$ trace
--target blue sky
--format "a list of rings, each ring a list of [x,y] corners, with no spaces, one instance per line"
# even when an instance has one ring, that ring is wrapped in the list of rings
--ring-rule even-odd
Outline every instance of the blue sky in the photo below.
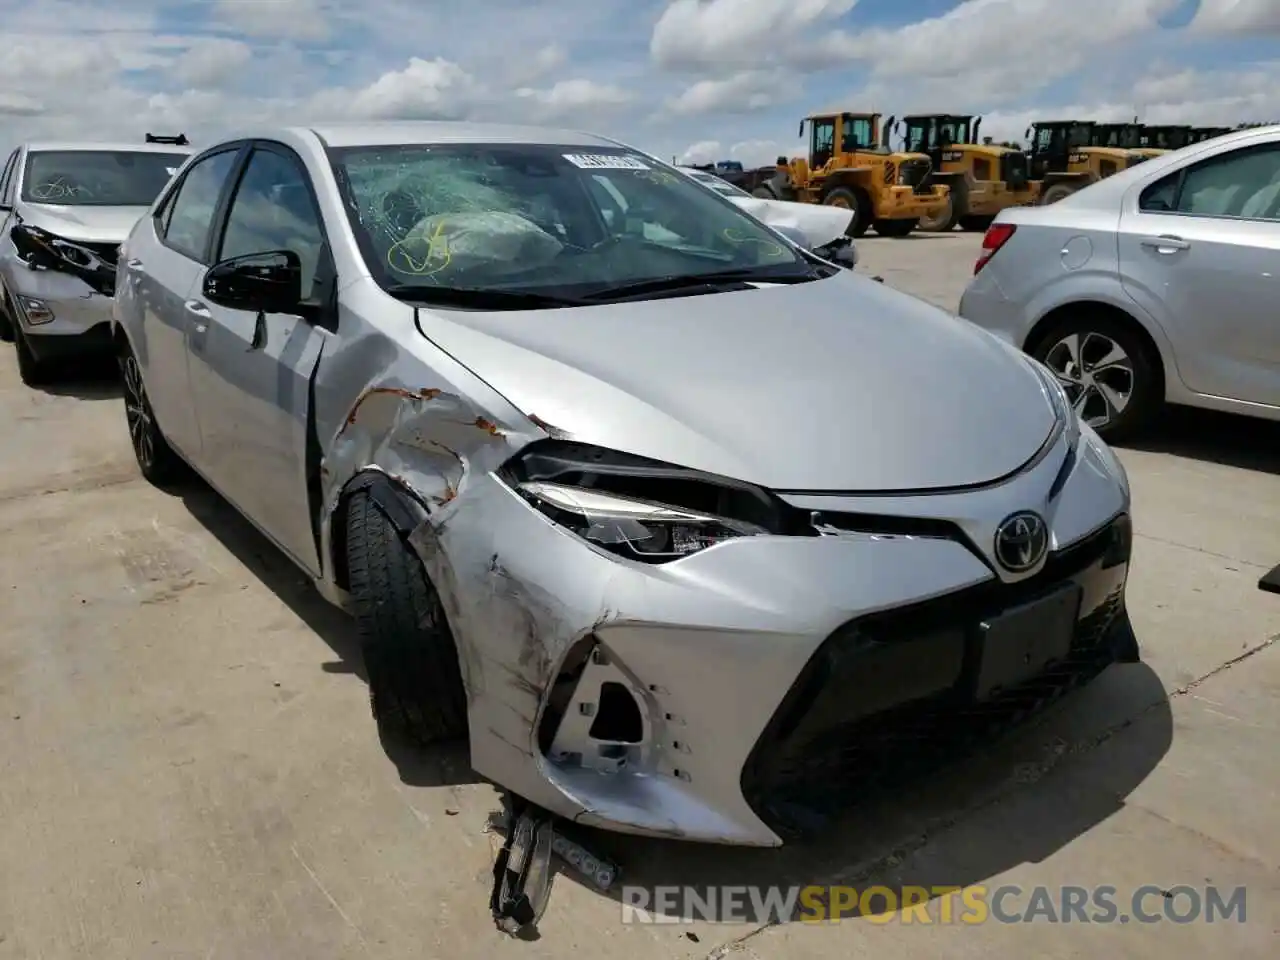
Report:
[[[144,130],[182,130],[198,142],[255,121],[314,122],[332,119],[461,117],[553,123],[598,130],[663,155],[762,162],[794,148],[797,117],[822,108],[985,113],[983,132],[1001,138],[1017,136],[1032,118],[1055,116],[1128,117],[1140,112],[1150,122],[1230,123],[1280,118],[1280,0],[751,0],[551,0],[535,5],[508,0],[147,0],[0,0],[0,39],[9,53],[0,63],[0,147],[41,136],[139,138]]]

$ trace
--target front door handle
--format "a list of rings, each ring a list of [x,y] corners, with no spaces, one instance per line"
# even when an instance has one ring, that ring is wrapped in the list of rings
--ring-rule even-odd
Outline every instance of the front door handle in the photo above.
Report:
[[[138,271],[142,270],[144,265],[142,261],[136,258],[132,258],[126,261],[126,268],[132,271]]]
[[[1168,235],[1144,237],[1140,241],[1141,246],[1152,248],[1158,253],[1164,255],[1171,255],[1177,252],[1189,249],[1190,243],[1177,236]]]
[[[207,332],[211,313],[207,306],[197,300],[187,300],[184,305],[185,310],[194,318],[192,330],[192,348],[198,351],[202,349]]]

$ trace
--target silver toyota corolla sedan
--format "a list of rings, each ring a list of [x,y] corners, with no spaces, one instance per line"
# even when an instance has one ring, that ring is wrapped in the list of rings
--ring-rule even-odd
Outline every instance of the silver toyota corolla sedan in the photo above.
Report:
[[[1059,377],[1079,414],[1109,440],[1137,433],[1165,401],[1280,420],[1280,332],[1276,304],[1280,302],[1280,125],[1245,130],[1185,147],[1105,179],[1051,206],[1005,209],[987,233],[975,275],[961,301],[959,314],[1042,360]]]
[[[923,302],[809,256],[724,199],[651,156],[600,136],[544,129],[427,123],[269,130],[202,151],[159,199],[124,245],[114,310],[130,432],[143,474],[165,484],[190,465],[356,618],[377,716],[424,742],[466,733],[476,772],[555,814],[612,830],[726,843],[776,846],[819,800],[854,796],[870,773],[867,750],[889,737],[897,754],[945,745],[959,729],[987,737],[989,718],[1018,713],[1138,652],[1123,604],[1130,549],[1129,492],[1123,468],[1091,429],[1079,423],[1054,377],[1019,351]]]
[[[11,153],[0,176],[0,339],[15,341],[20,375],[28,385],[46,380],[56,359],[110,349],[109,330],[117,248],[191,152],[184,138],[148,138],[159,142],[135,143],[53,142],[24,144]]]

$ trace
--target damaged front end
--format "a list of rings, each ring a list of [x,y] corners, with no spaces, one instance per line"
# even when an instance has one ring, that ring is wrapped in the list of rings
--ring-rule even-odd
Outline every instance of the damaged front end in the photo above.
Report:
[[[19,259],[33,270],[59,272],[79,279],[94,292],[105,297],[112,297],[115,290],[118,244],[83,241],[66,239],[29,223],[19,222],[10,229],[10,237]]]

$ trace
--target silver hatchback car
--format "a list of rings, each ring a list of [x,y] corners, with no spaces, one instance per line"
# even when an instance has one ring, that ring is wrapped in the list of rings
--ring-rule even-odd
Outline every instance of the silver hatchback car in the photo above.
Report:
[[[20,375],[28,385],[45,381],[57,359],[98,351],[110,354],[109,328],[118,246],[191,153],[184,137],[164,138],[148,136],[147,143],[46,142],[21,145],[10,155],[0,176],[0,339],[15,341]]]
[[[202,151],[139,223],[124,246],[114,309],[128,424],[141,471],[160,484],[192,466],[357,620],[376,717],[425,742],[465,734],[478,773],[552,813],[606,829],[724,843],[775,846],[817,806],[856,795],[884,754],[948,749],[1138,653],[1123,602],[1130,551],[1129,490],[1122,466],[1091,429],[1079,424],[1054,377],[1019,351],[933,307],[814,257],[674,168],[617,142],[572,131],[427,123],[267,130]]]
[[[1280,205],[1280,125],[1235,132],[1146,161],[1049,206],[1005,209],[987,232],[974,277],[960,302],[960,315],[1042,360],[1059,377],[1079,414],[1103,436],[1114,440],[1141,430],[1164,401],[1280,420]]]

